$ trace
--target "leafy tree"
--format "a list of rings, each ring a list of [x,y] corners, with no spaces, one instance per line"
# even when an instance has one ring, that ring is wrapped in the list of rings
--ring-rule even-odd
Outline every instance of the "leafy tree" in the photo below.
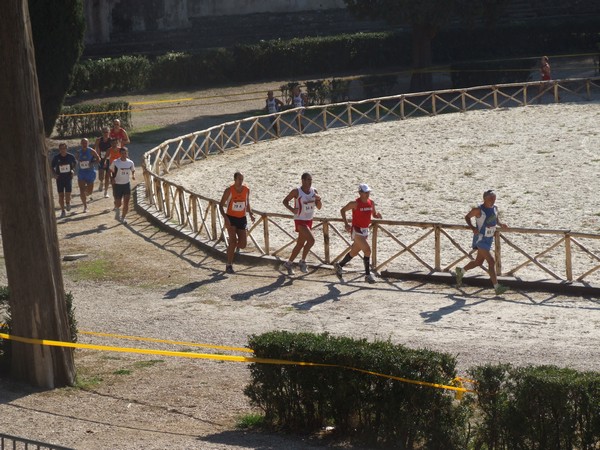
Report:
[[[43,0],[28,0],[35,51],[35,58],[45,132],[47,136],[51,134],[56,120],[60,112],[66,93],[72,82],[74,68],[83,50],[83,41],[85,26],[83,8],[83,0],[62,0],[58,2]]]
[[[348,0],[344,0],[350,12],[357,17],[365,17],[373,19],[384,19],[393,25],[409,24],[412,31],[412,57],[414,70],[411,80],[411,91],[418,91],[430,90],[432,86],[432,74],[427,70],[432,64],[432,41],[439,31],[453,21],[459,20],[471,24],[478,18],[489,24],[495,20],[509,0]]]

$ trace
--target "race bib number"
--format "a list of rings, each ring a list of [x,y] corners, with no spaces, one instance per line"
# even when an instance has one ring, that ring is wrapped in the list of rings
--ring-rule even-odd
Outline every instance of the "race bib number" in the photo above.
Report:
[[[90,167],[90,161],[80,161],[80,168],[83,169],[89,169]]]
[[[107,151],[102,151],[101,149],[100,153],[100,157],[103,159],[105,159],[107,154]]]
[[[121,177],[128,177],[130,173],[130,170],[128,169],[119,169],[119,173]]]
[[[485,233],[485,237],[493,237],[495,233],[496,229],[496,227],[494,226],[492,227],[490,227],[486,228]]]
[[[234,202],[232,205],[232,211],[240,212],[245,210],[246,203],[244,202]]]
[[[68,173],[69,173],[71,169],[70,165],[66,164],[67,165],[59,165],[59,171],[61,174]]]
[[[314,210],[314,203],[310,203],[308,204],[304,204],[303,207],[303,212],[306,214],[311,214]]]

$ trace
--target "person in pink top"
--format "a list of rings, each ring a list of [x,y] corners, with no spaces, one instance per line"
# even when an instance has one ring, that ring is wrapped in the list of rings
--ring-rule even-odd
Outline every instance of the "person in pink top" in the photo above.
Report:
[[[381,214],[376,211],[376,206],[374,201],[370,199],[371,188],[366,184],[363,183],[358,186],[359,197],[345,205],[340,211],[346,230],[351,233],[353,243],[350,250],[344,257],[340,263],[335,263],[334,267],[336,274],[341,281],[343,281],[343,267],[362,250],[364,255],[363,259],[365,271],[365,280],[369,283],[376,283],[375,275],[370,271],[370,263],[371,249],[368,241],[370,224],[373,218],[381,219]],[[346,213],[352,210],[352,221],[349,225]]]

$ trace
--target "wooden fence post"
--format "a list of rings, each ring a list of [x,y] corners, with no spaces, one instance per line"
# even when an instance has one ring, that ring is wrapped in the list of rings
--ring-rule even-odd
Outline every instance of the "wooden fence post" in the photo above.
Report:
[[[270,255],[270,250],[269,231],[268,216],[269,215],[265,214],[262,219],[263,221],[264,245],[265,247],[265,253],[266,255]]]
[[[435,271],[441,271],[441,228],[439,224],[434,224],[434,231],[435,253]]]
[[[373,227],[372,246],[372,266],[373,268],[377,267],[377,254],[378,246],[377,248],[378,229],[378,225],[377,223],[373,223]]]
[[[324,220],[323,223],[323,233],[324,253],[325,261],[327,264],[331,264],[330,249],[330,243],[329,224],[328,220]]]
[[[496,230],[494,239],[495,247],[495,263],[496,273],[499,277],[502,273],[501,250],[500,234],[501,233],[497,230]]]
[[[571,244],[571,237],[568,231],[565,235],[565,257],[566,275],[567,281],[573,281],[572,265]]]

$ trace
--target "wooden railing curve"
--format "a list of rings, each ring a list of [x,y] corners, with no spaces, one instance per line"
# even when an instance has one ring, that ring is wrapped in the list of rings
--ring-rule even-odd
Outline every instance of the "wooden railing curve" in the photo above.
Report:
[[[225,123],[165,141],[144,154],[143,163],[146,202],[158,212],[169,225],[189,230],[195,238],[222,251],[228,241],[222,218],[218,212],[218,201],[191,191],[165,178],[166,174],[181,167],[242,146],[289,136],[324,131],[330,129],[421,116],[473,110],[524,106],[543,100],[557,102],[600,99],[600,77],[591,78],[508,84],[397,95],[366,100],[294,109],[270,115],[250,117]],[[600,285],[600,234],[579,233],[568,230],[553,230],[513,228],[497,231],[495,242],[497,273],[529,280],[544,279]],[[376,270],[447,272],[471,258],[473,251],[460,244],[468,241],[466,226],[440,223],[374,220],[372,236],[373,264]],[[259,217],[249,230],[249,246],[258,258],[279,258],[294,244],[292,215],[255,211]],[[312,258],[322,264],[329,265],[339,260],[351,244],[339,218],[314,218],[314,233],[317,241],[312,251]]]

